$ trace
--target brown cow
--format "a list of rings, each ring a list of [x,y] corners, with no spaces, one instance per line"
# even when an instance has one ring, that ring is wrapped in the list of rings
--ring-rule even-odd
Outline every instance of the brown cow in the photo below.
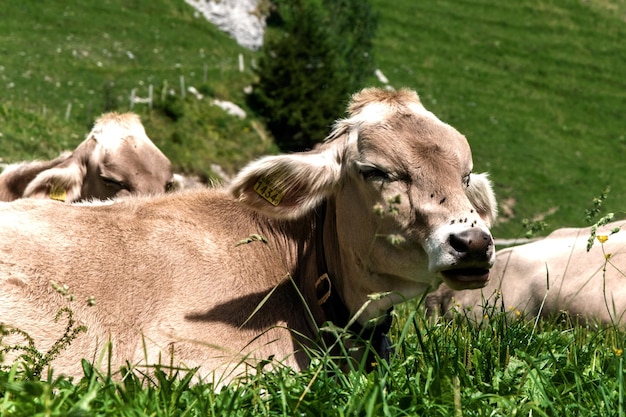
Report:
[[[11,201],[22,197],[47,198],[68,202],[89,199],[105,199],[133,194],[161,194],[171,187],[174,180],[170,161],[153,143],[147,136],[138,116],[132,113],[106,113],[99,118],[85,140],[72,153],[65,153],[51,161],[35,161],[9,165],[0,175],[0,201]]]
[[[55,313],[68,304],[75,319],[88,327],[51,363],[58,372],[81,375],[80,357],[98,361],[110,341],[111,364],[116,368],[128,361],[135,366],[163,363],[199,368],[201,374],[227,381],[254,361],[272,358],[300,369],[309,363],[303,345],[327,340],[329,333],[317,340],[318,330],[326,320],[342,327],[354,321],[353,329],[379,342],[388,325],[387,311],[396,303],[416,297],[443,280],[455,288],[476,288],[486,284],[496,254],[488,226],[495,215],[495,199],[486,176],[472,174],[471,151],[465,137],[424,109],[415,92],[366,89],[353,97],[348,118],[337,122],[324,144],[309,152],[265,157],[248,165],[234,178],[228,189],[214,188],[187,191],[149,198],[130,198],[98,205],[80,204],[58,211],[50,201],[20,200],[0,206],[0,317],[4,325],[27,331],[44,351],[62,334],[65,324],[54,322]]]
[[[532,318],[538,316],[552,316],[565,312],[574,317],[606,324],[626,322],[626,232],[612,233],[626,222],[618,221],[600,228],[595,232],[600,239],[609,238],[602,244],[597,241],[587,252],[587,245],[591,232],[591,228],[566,228],[557,230],[541,240],[499,251],[497,260],[491,272],[492,279],[482,290],[453,291],[444,285],[426,297],[427,307],[431,313],[449,313],[451,309],[465,312],[479,321],[493,312],[505,311],[511,314]]]

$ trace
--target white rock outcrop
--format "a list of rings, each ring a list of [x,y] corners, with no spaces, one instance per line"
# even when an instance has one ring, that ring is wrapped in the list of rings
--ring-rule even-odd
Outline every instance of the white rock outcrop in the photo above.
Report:
[[[258,5],[261,0],[185,0],[185,2],[193,7],[207,19],[221,30],[227,33],[232,37],[242,46],[249,49],[257,50],[262,47],[265,28],[265,17],[260,13]]]

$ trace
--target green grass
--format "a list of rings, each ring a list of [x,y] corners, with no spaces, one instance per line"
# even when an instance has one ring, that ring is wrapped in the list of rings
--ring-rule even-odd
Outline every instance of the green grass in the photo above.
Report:
[[[396,353],[388,364],[382,363],[370,374],[357,371],[343,374],[327,362],[327,358],[317,358],[309,369],[297,373],[288,368],[279,366],[272,372],[265,372],[216,391],[214,385],[193,383],[193,374],[184,372],[174,373],[162,368],[150,377],[137,372],[127,373],[122,381],[114,381],[85,365],[85,378],[73,382],[53,375],[41,380],[27,378],[15,368],[0,373],[0,414],[4,416],[130,415],[189,416],[257,416],[325,415],[402,416],[416,415],[435,416],[623,416],[626,411],[624,387],[625,368],[623,352],[626,334],[616,328],[598,329],[591,326],[571,326],[567,319],[540,322],[536,328],[533,321],[511,320],[501,313],[494,313],[490,321],[476,327],[461,315],[450,321],[422,319],[423,311],[406,306],[399,311],[400,318],[392,330]]]
[[[475,0],[417,2],[406,0],[394,2],[391,8],[383,0],[371,0],[381,19],[374,52],[379,67],[396,87],[405,86],[418,90],[426,106],[466,135],[473,147],[476,171],[491,171],[500,202],[513,208],[514,218],[505,218],[493,229],[496,237],[514,237],[519,234],[521,219],[545,216],[550,228],[583,225],[584,209],[609,184],[614,190],[606,204],[609,210],[619,212],[626,206],[626,176],[624,109],[626,105],[626,43],[626,0],[581,0],[498,2]],[[243,88],[255,79],[249,65],[239,73],[237,55],[242,52],[248,65],[258,54],[245,50],[194,13],[182,0],[157,0],[147,4],[112,0],[93,3],[39,2],[30,0],[5,4],[0,19],[0,97],[0,157],[7,161],[55,156],[58,151],[74,146],[83,138],[94,118],[107,109],[129,110],[128,97],[134,87],[140,96],[146,96],[149,84],[155,87],[158,108],[150,112],[145,105],[137,105],[149,134],[181,171],[211,176],[210,163],[220,163],[230,174],[258,155],[277,151],[260,122],[252,115],[243,122],[202,101],[189,97],[171,103],[161,92],[179,92],[180,78],[211,96],[233,101],[246,109]]]
[[[254,54],[238,46],[236,42],[199,17],[181,0],[156,0],[149,3],[110,0],[99,2],[11,2],[5,5],[0,20],[0,53],[4,57],[0,67],[0,134],[0,157],[6,162],[37,158],[50,158],[82,141],[96,117],[107,110],[127,111],[130,107],[129,97],[133,88],[139,97],[147,97],[150,84],[154,87],[155,110],[150,112],[146,104],[136,104],[133,110],[140,113],[148,134],[173,162],[177,170],[207,176],[211,176],[210,163],[219,163],[231,174],[248,160],[261,154],[276,152],[276,148],[265,134],[263,126],[253,118],[240,120],[211,105],[209,100],[213,97],[236,102],[245,107],[243,88],[251,83],[250,61]],[[186,87],[193,86],[205,94],[202,101],[187,93],[185,98],[181,98],[181,76]],[[238,70],[238,54],[242,54],[247,64],[244,73]]]
[[[552,228],[582,224],[583,208],[610,183],[614,191],[607,203],[612,211],[623,211],[626,204],[625,186],[623,173],[626,168],[626,133],[624,129],[624,109],[626,105],[626,43],[625,1],[539,1],[497,2],[482,0],[415,2],[394,2],[394,7],[386,7],[383,0],[374,0],[382,22],[377,39],[376,55],[380,67],[394,85],[406,85],[417,89],[427,107],[466,135],[473,149],[476,171],[491,171],[499,201],[515,199],[515,218],[494,228],[498,237],[513,237],[518,232],[520,220],[555,211],[545,218]]]

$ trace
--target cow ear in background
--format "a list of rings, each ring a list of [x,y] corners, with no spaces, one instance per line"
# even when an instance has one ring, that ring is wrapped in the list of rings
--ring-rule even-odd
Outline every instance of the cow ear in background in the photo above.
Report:
[[[477,211],[480,217],[484,220],[488,227],[492,227],[497,217],[497,204],[495,195],[487,173],[475,174],[471,173],[470,176],[470,181],[466,193],[471,203]]]
[[[66,202],[73,202],[79,200],[82,194],[82,189],[86,174],[88,162],[98,145],[97,140],[90,134],[74,151],[68,159],[57,166],[39,173],[28,186],[24,192],[23,197],[46,199],[48,198]]]
[[[85,167],[74,158],[71,158],[59,167],[52,168],[39,173],[27,187],[24,192],[24,197],[47,199],[51,199],[69,203],[80,199],[85,171]]]
[[[335,188],[340,176],[340,165],[334,152],[315,150],[310,152],[287,155],[268,156],[251,163],[246,167],[232,180],[229,191],[238,201],[255,210],[275,218],[296,218],[306,214],[317,207]]]

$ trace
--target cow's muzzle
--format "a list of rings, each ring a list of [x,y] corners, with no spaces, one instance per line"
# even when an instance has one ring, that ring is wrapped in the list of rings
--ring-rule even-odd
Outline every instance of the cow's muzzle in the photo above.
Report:
[[[455,289],[462,289],[479,288],[485,286],[489,279],[489,269],[493,263],[494,251],[494,244],[492,236],[488,233],[478,228],[472,228],[459,232],[450,234],[448,241],[451,254],[457,261],[455,265],[448,269],[441,271],[443,278],[449,286]]]

